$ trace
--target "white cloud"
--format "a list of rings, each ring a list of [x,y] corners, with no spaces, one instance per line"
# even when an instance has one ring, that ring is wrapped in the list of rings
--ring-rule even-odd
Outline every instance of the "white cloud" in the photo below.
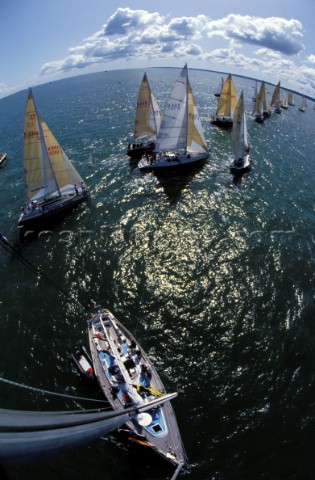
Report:
[[[303,36],[303,28],[301,23],[297,20],[292,19],[288,20],[279,17],[259,18],[261,17],[242,16],[238,14],[231,14],[223,18],[215,21],[210,20],[207,26],[207,34],[209,38],[216,36],[244,43],[263,46],[280,52],[287,55],[294,55],[300,52],[304,48],[301,40]]]
[[[205,66],[209,63],[229,66],[229,70],[240,74],[242,70],[264,73],[264,77],[282,78],[284,82],[296,81],[304,84],[309,74],[307,69],[300,70],[298,66],[302,59],[300,55],[304,48],[302,41],[303,37],[303,27],[298,20],[273,17],[263,18],[231,14],[216,21],[205,16],[168,18],[156,12],[151,13],[144,10],[135,10],[128,8],[119,8],[98,31],[83,41],[81,45],[70,48],[67,58],[44,64],[41,69],[41,75],[64,73],[74,69],[82,69],[94,65],[122,60],[138,61],[182,59],[188,61],[197,60]],[[221,39],[222,48],[210,48],[214,42],[209,42],[209,38],[214,40],[217,38]],[[315,55],[310,55],[307,60],[311,63],[315,63]],[[250,50],[254,45],[257,49]]]

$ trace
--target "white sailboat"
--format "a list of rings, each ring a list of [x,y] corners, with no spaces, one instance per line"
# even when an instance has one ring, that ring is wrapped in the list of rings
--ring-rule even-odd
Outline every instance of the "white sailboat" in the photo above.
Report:
[[[259,89],[258,95],[255,102],[252,113],[254,117],[255,122],[259,123],[263,123],[264,121],[264,105],[265,91],[265,87],[264,82],[262,82]]]
[[[286,109],[288,109],[288,93],[286,92],[284,92],[282,97],[281,108]]]
[[[25,186],[25,192],[26,200],[18,224],[20,226],[33,228],[42,226],[67,212],[89,197],[88,188],[51,132],[42,117],[38,114],[31,89],[29,89],[24,122],[24,138],[23,151]]]
[[[128,144],[127,155],[133,158],[140,158],[145,153],[151,152],[154,150],[155,140],[160,128],[161,120],[161,113],[157,102],[151,90],[146,73],[145,73],[139,88],[136,110],[134,132],[134,144]]]
[[[271,107],[274,107],[274,112],[280,114],[281,114],[281,105],[280,92],[281,86],[280,81],[279,81],[274,90],[271,101]]]
[[[304,96],[301,96],[301,100],[300,104],[299,111],[305,112],[305,109],[306,101]]]
[[[271,113],[270,103],[269,102],[267,89],[264,81],[262,82],[263,94],[262,98],[263,100],[263,113],[264,117],[269,117]]]
[[[288,105],[293,106],[295,106],[295,101],[294,96],[292,92],[288,92]]]
[[[0,152],[0,165],[1,167],[4,163],[7,156],[6,152]]]
[[[223,85],[217,107],[215,116],[210,120],[214,124],[226,128],[231,128],[233,125],[233,117],[235,108],[238,100],[237,97],[234,82],[231,74],[229,74]]]
[[[202,162],[207,159],[209,155],[205,140],[203,133],[201,122],[188,77],[187,63],[183,69],[182,69],[174,86],[164,112],[160,129],[156,141],[154,152],[152,155],[143,156],[138,165],[139,169],[144,170],[153,170],[178,169],[196,164]]]
[[[172,478],[176,478],[179,472],[188,462],[178,427],[174,411],[169,400],[174,398],[177,394],[166,394],[164,386],[154,366],[146,353],[132,334],[109,310],[105,309],[93,314],[88,322],[88,331],[90,348],[94,374],[105,396],[113,409],[118,412],[123,412],[132,407],[136,407],[140,410],[146,408],[146,413],[140,413],[132,417],[126,424],[128,431],[128,438],[144,446],[151,448],[176,467],[176,472]],[[159,403],[150,408],[150,404],[158,399]]]
[[[234,113],[233,128],[232,134],[233,136],[233,142],[234,158],[230,166],[231,173],[238,174],[244,173],[250,169],[252,158],[249,152],[249,147],[247,127],[246,115],[244,103],[243,90],[242,92],[237,105]]]

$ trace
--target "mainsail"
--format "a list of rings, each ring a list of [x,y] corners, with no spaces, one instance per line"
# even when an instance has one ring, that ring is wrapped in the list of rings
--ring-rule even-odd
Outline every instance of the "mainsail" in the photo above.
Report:
[[[28,200],[39,199],[44,198],[56,192],[59,194],[57,182],[52,167],[44,138],[43,128],[36,110],[31,90],[30,88],[28,96],[24,122],[24,138],[23,147],[24,173],[26,196]]]
[[[161,113],[157,102],[151,90],[146,73],[145,73],[139,89],[137,102],[135,122],[134,138],[136,142],[137,140],[144,137],[153,138],[156,136],[159,130],[161,122]]]
[[[259,89],[255,104],[254,103],[253,111],[252,113],[256,115],[261,116],[263,115],[263,99],[265,94],[264,91],[264,82],[262,82]]]
[[[38,113],[35,106],[31,89],[30,88],[27,101],[24,125],[24,137],[23,150],[26,197],[28,201],[47,199],[52,196],[59,196],[67,191],[73,192],[73,185],[82,183],[82,179],[62,149],[45,122]]]
[[[187,63],[180,73],[174,86],[164,112],[162,121],[155,148],[155,151],[176,150],[185,150],[190,153],[204,153],[208,151],[203,133],[201,122],[188,77]]]
[[[234,113],[233,126],[233,146],[234,154],[236,159],[242,158],[245,152],[247,152],[249,147],[248,142],[246,116],[244,104],[243,91],[242,92],[237,105]]]
[[[225,81],[225,82],[221,91],[220,98],[217,105],[216,116],[221,116],[232,117],[238,100],[237,97],[234,82],[230,73]]]
[[[294,96],[292,92],[289,92],[288,95],[288,104],[291,106],[295,106],[295,101]]]
[[[155,147],[155,151],[174,150],[185,149],[187,144],[187,132],[188,114],[187,107],[188,85],[187,65],[186,65],[181,71],[175,83],[163,114],[163,116]]]
[[[274,90],[271,101],[271,106],[274,107],[279,107],[280,103],[280,90],[281,86],[280,84],[281,82],[279,81]]]

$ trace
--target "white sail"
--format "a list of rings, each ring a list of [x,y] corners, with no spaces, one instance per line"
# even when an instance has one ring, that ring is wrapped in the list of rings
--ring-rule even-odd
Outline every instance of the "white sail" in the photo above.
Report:
[[[271,101],[271,106],[274,107],[278,108],[280,105],[280,96],[281,82],[279,81],[274,90]]]
[[[234,154],[236,159],[242,158],[249,148],[248,141],[247,126],[245,108],[244,103],[243,90],[242,92],[237,105],[234,113],[233,126],[233,146]]]
[[[256,115],[262,116],[263,114],[263,109],[264,105],[263,100],[265,95],[264,90],[264,82],[262,82],[260,86],[257,98],[253,108],[253,114]]]
[[[288,104],[291,106],[295,106],[295,101],[294,96],[292,92],[289,92],[288,95]]]
[[[262,82],[263,86],[263,110],[264,114],[270,114],[271,110],[270,108],[270,104],[269,102],[267,90],[264,82]]]
[[[305,110],[306,101],[304,96],[301,97],[301,101],[300,105],[299,110],[304,112]]]
[[[187,66],[186,64],[180,73],[172,91],[163,114],[163,116],[155,147],[155,151],[175,150],[186,149],[187,141],[188,107],[187,109],[188,99],[188,79]]]

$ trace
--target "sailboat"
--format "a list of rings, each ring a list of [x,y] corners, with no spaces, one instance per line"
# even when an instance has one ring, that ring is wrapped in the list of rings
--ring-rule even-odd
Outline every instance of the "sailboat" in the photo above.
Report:
[[[301,96],[301,100],[300,104],[299,111],[305,112],[305,107],[306,101],[304,96]]]
[[[292,92],[288,92],[288,105],[293,106],[295,106],[295,101],[294,96]]]
[[[6,152],[0,152],[0,166],[2,166],[7,156]]]
[[[150,402],[160,398],[162,402],[143,413],[139,413],[126,422],[129,433],[128,438],[140,444],[151,448],[176,467],[177,474],[188,462],[172,406],[169,400],[163,403],[163,398],[167,399],[164,386],[158,374],[147,355],[138,342],[122,323],[118,321],[109,310],[105,309],[91,315],[88,324],[88,332],[90,348],[94,372],[102,391],[113,409],[118,412],[122,412],[131,407],[141,408]]]
[[[289,93],[285,92],[284,91],[281,104],[281,108],[286,109],[288,109],[288,94]]]
[[[224,83],[224,79],[222,76],[221,79],[219,83],[216,91],[214,95],[217,97],[220,97],[221,93]]]
[[[259,123],[263,123],[264,121],[264,105],[265,89],[264,82],[262,82],[259,89],[258,95],[255,102],[252,113],[254,116],[255,122]]]
[[[258,93],[258,83],[256,79],[255,83],[255,87],[252,87],[256,90],[254,90],[254,94],[252,98],[252,101],[255,103],[257,99]]]
[[[279,81],[274,90],[271,101],[271,107],[275,107],[274,112],[280,114],[281,114],[281,110],[280,89],[281,88],[280,81]]]
[[[234,115],[232,136],[233,134],[233,142],[234,158],[230,165],[230,169],[231,173],[238,174],[246,172],[250,169],[252,159],[249,153],[249,148],[247,128],[246,115],[244,103],[243,91],[242,91],[235,110]]]
[[[161,113],[157,102],[151,90],[146,73],[145,72],[139,89],[136,110],[134,132],[134,143],[128,145],[127,151],[127,155],[133,158],[140,158],[143,154],[148,153],[153,151],[155,146],[155,140],[160,128],[161,120]]]
[[[264,117],[269,117],[271,113],[270,103],[269,102],[267,89],[264,81],[262,82],[263,94],[262,98],[263,100],[263,113]]]
[[[187,63],[179,74],[172,91],[164,112],[160,129],[157,136],[155,148],[152,155],[143,156],[138,165],[139,169],[145,171],[145,170],[160,171],[168,169],[177,169],[198,164],[206,160],[209,155],[202,129],[201,121],[198,113],[190,83],[188,77]]]
[[[25,191],[26,200],[18,224],[19,226],[35,228],[41,227],[49,221],[54,220],[72,209],[89,197],[88,188],[51,132],[42,117],[38,114],[31,89],[29,89],[24,122],[24,141],[23,148]]]
[[[215,116],[210,120],[214,124],[225,128],[229,128],[233,126],[233,116],[236,105],[238,100],[237,97],[234,82],[231,74],[229,74],[223,86],[218,103]]]

